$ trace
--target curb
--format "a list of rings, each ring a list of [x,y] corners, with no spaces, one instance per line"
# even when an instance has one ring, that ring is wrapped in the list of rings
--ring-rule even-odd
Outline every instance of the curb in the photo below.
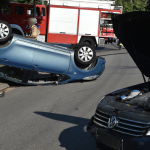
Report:
[[[8,81],[1,78],[0,79],[0,92],[2,92],[6,90],[6,89],[10,87],[9,83],[6,82]]]
[[[6,83],[0,83],[0,92],[4,91],[8,88],[11,87]]]

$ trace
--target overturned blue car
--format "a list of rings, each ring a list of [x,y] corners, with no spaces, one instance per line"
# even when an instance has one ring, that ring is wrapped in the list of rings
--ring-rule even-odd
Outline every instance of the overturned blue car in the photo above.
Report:
[[[93,80],[98,78],[103,72],[105,68],[105,59],[100,57],[96,57],[95,49],[89,45],[77,45],[74,49],[62,47],[50,44],[51,43],[42,42],[25,37],[20,36],[16,35],[11,35],[9,39],[2,42],[0,41],[0,77],[11,81],[23,84],[31,85],[52,84],[62,84],[75,81],[86,80]]]

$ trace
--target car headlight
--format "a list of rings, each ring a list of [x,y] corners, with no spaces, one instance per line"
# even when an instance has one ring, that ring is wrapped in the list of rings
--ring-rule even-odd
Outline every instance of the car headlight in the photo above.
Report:
[[[91,76],[83,78],[83,80],[91,80],[95,79],[99,77],[99,75],[95,75]]]
[[[148,131],[146,134],[146,136],[150,136],[150,127]]]
[[[99,104],[102,103],[105,97],[105,96],[100,100]]]

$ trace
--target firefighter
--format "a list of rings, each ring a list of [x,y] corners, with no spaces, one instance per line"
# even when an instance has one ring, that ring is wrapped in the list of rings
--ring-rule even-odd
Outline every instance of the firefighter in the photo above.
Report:
[[[123,44],[121,42],[119,45],[119,50],[122,50]]]
[[[29,24],[31,27],[29,37],[33,39],[36,39],[36,41],[38,36],[40,33],[40,31],[37,26],[37,19],[35,18],[29,18]]]
[[[123,45],[120,40],[119,40],[117,44],[117,45],[119,48],[119,50],[121,50],[123,46]]]

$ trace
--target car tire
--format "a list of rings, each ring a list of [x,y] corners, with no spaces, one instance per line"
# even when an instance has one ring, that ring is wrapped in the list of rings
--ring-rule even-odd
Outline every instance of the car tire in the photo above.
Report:
[[[97,58],[89,65],[79,65],[79,62],[78,64],[78,68],[82,70],[86,70],[84,71],[90,70],[94,68],[97,62]],[[76,62],[76,64],[77,64],[77,63]]]
[[[96,58],[96,53],[95,49],[91,46],[87,44],[82,44],[78,46],[75,50],[75,58],[78,63],[84,65],[90,65]]]
[[[7,42],[10,38],[12,34],[12,29],[10,25],[8,25],[10,24],[5,21],[0,20],[0,43]]]
[[[95,40],[93,38],[89,37],[84,37],[80,40],[80,44],[88,44],[92,46],[93,47],[97,46],[96,45]]]

